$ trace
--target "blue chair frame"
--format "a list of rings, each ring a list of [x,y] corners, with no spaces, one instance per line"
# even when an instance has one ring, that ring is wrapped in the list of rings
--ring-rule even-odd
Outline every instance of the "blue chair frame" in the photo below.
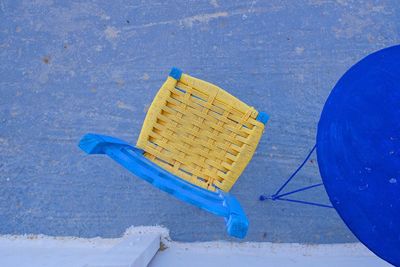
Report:
[[[113,137],[95,134],[88,134],[83,137],[79,143],[79,147],[88,154],[105,154],[123,166],[136,176],[145,180],[161,190],[170,194],[183,201],[191,204],[211,213],[225,218],[226,228],[229,235],[237,238],[244,238],[247,233],[249,222],[244,212],[236,198],[229,193],[218,190],[215,192],[210,191],[189,183],[182,179],[168,172],[155,164],[143,156],[144,151],[128,144],[124,141]]]

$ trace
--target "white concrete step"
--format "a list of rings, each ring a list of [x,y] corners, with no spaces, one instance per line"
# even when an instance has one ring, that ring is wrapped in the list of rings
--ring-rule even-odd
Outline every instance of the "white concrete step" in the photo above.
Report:
[[[87,267],[146,267],[157,252],[160,247],[160,240],[161,236],[160,233],[147,233],[145,234],[139,234],[133,235],[126,237],[119,243],[108,251],[102,254],[92,257],[87,263],[82,266]]]
[[[114,239],[94,238],[88,239],[72,237],[52,237],[40,235],[16,236],[0,236],[0,267],[98,267],[140,267],[144,266],[157,267],[184,267],[188,266],[195,267],[205,266],[210,267],[237,267],[241,266],[264,267],[387,267],[392,266],[376,256],[360,243],[322,245],[258,243],[242,243],[214,241],[216,242],[184,243],[168,241],[167,230],[159,227],[140,227],[129,229],[123,237]],[[167,247],[160,252],[160,236]]]

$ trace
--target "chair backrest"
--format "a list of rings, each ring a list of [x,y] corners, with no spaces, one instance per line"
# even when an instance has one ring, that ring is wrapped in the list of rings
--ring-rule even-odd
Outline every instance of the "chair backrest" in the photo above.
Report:
[[[138,141],[137,146],[145,151],[144,156],[168,171],[185,180],[200,187],[213,191],[220,189],[224,191],[229,191],[253,156],[263,131],[267,117],[265,113],[259,113],[254,109],[215,85],[190,76],[174,68],[154,99],[147,113]]]

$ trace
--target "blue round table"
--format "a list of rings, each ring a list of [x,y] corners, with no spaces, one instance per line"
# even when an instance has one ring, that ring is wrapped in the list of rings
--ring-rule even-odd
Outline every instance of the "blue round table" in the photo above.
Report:
[[[332,91],[325,105],[318,125],[317,144],[317,151],[319,168],[326,190],[333,205],[343,220],[358,239],[377,255],[396,266],[400,266],[400,46],[393,46],[374,53],[363,59],[348,70],[338,82]]]

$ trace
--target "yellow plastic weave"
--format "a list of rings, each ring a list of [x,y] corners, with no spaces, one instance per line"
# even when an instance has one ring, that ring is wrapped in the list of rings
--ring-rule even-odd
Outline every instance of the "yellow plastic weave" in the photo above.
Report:
[[[145,151],[145,157],[177,176],[193,184],[212,191],[218,188],[224,191],[229,191],[247,165],[254,153],[264,129],[264,124],[256,120],[258,113],[254,108],[249,106],[220,88],[212,84],[183,73],[179,81],[169,76],[158,92],[149,109],[138,140],[137,146]]]

